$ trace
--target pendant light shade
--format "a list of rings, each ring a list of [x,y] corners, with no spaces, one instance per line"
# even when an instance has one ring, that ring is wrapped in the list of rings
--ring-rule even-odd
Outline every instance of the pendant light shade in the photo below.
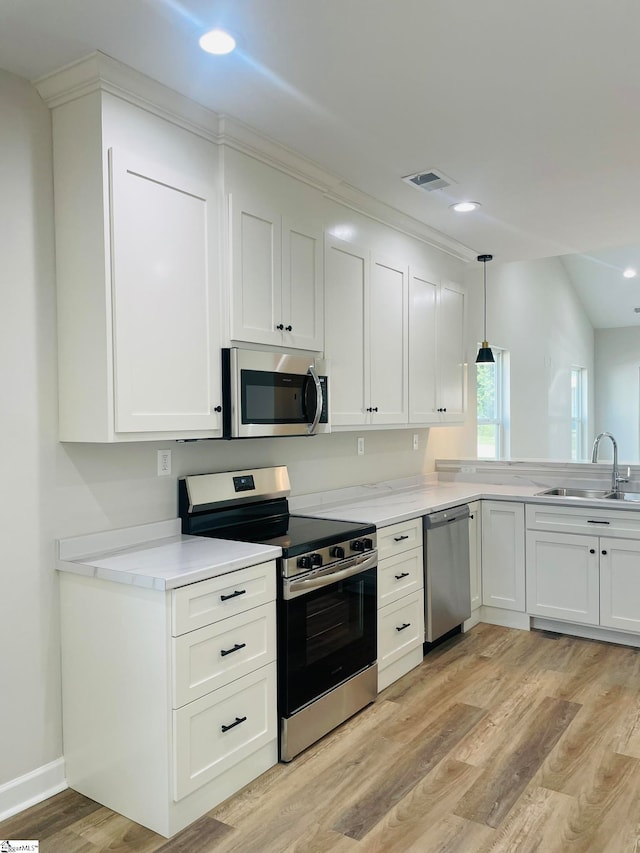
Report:
[[[487,340],[486,323],[487,302],[486,293],[486,263],[494,258],[491,254],[484,254],[477,257],[477,261],[483,263],[483,302],[484,314],[483,337],[482,345],[479,349],[475,363],[495,363],[495,358]]]

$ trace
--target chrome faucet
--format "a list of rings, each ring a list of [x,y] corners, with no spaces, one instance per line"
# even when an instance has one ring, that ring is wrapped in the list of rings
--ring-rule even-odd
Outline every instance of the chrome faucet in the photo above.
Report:
[[[621,483],[628,482],[629,476],[625,477],[620,476],[618,464],[618,450],[617,443],[613,435],[608,432],[602,432],[596,436],[593,445],[591,462],[595,464],[598,460],[598,451],[600,442],[603,437],[607,437],[611,439],[613,450],[613,456],[612,479],[611,490],[617,492]]]

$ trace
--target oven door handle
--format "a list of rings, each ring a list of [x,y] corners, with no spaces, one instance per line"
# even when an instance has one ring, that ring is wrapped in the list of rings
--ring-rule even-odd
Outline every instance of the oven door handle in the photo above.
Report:
[[[316,409],[313,420],[308,427],[308,434],[312,435],[316,433],[323,407],[323,395],[322,386],[318,375],[314,365],[310,365],[308,369],[307,373],[312,379],[315,385],[316,391]]]
[[[283,587],[283,596],[285,600],[290,600],[313,590],[322,588],[374,568],[377,564],[377,552],[372,552],[364,556],[359,556],[354,558],[341,568],[328,567],[324,570],[319,570],[303,577],[285,580]]]

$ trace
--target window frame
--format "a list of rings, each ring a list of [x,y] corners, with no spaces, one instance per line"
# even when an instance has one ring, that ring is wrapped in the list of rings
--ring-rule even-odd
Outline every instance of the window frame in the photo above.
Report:
[[[476,457],[481,458],[498,460],[506,457],[507,442],[506,437],[508,419],[506,411],[507,402],[506,387],[506,377],[507,351],[492,345],[495,362],[495,418],[480,418],[476,398]],[[492,425],[496,427],[495,455],[491,457],[487,456],[481,457],[478,452],[479,448],[479,426]],[[477,388],[477,368],[483,365],[476,364],[476,390]]]

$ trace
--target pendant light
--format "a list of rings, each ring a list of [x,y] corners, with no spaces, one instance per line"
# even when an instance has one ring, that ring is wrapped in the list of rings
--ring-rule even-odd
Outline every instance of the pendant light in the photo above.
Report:
[[[486,263],[494,258],[491,254],[484,254],[477,257],[477,261],[483,263],[483,290],[484,320],[484,330],[483,341],[476,358],[476,363],[495,363],[495,358],[487,340],[486,323],[487,302],[486,291]]]

